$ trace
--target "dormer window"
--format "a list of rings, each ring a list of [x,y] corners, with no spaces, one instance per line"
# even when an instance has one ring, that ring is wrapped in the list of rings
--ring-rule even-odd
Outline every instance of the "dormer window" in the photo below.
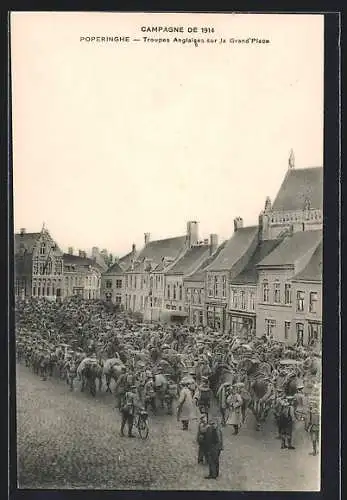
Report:
[[[40,255],[44,255],[46,252],[46,244],[45,242],[41,242],[40,249]]]

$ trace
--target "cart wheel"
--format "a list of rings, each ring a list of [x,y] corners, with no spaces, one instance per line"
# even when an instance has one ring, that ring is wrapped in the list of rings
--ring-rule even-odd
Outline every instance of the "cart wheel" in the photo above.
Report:
[[[149,429],[148,424],[146,420],[140,419],[138,425],[138,429],[141,439],[147,439],[149,433]]]

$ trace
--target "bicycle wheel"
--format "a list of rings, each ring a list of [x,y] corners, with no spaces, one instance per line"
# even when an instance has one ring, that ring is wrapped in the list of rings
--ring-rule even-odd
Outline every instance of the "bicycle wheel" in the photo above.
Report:
[[[138,426],[138,428],[139,434],[142,440],[147,439],[149,433],[149,429],[148,425],[147,420],[139,419]]]

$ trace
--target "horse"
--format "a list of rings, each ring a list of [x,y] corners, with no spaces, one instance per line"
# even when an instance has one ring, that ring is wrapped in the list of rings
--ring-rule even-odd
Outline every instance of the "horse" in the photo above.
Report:
[[[113,378],[116,383],[119,377],[124,371],[125,366],[124,365],[120,360],[119,358],[112,358],[105,361],[103,369],[103,374],[105,375],[106,385],[106,392],[108,392],[112,393],[110,386],[111,381]]]

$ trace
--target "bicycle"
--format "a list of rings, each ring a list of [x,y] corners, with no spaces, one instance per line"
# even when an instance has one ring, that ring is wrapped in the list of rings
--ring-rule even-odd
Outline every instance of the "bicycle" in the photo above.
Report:
[[[148,416],[148,412],[144,410],[140,410],[138,413],[136,423],[135,425],[139,433],[140,437],[144,440],[148,438],[149,433]]]

